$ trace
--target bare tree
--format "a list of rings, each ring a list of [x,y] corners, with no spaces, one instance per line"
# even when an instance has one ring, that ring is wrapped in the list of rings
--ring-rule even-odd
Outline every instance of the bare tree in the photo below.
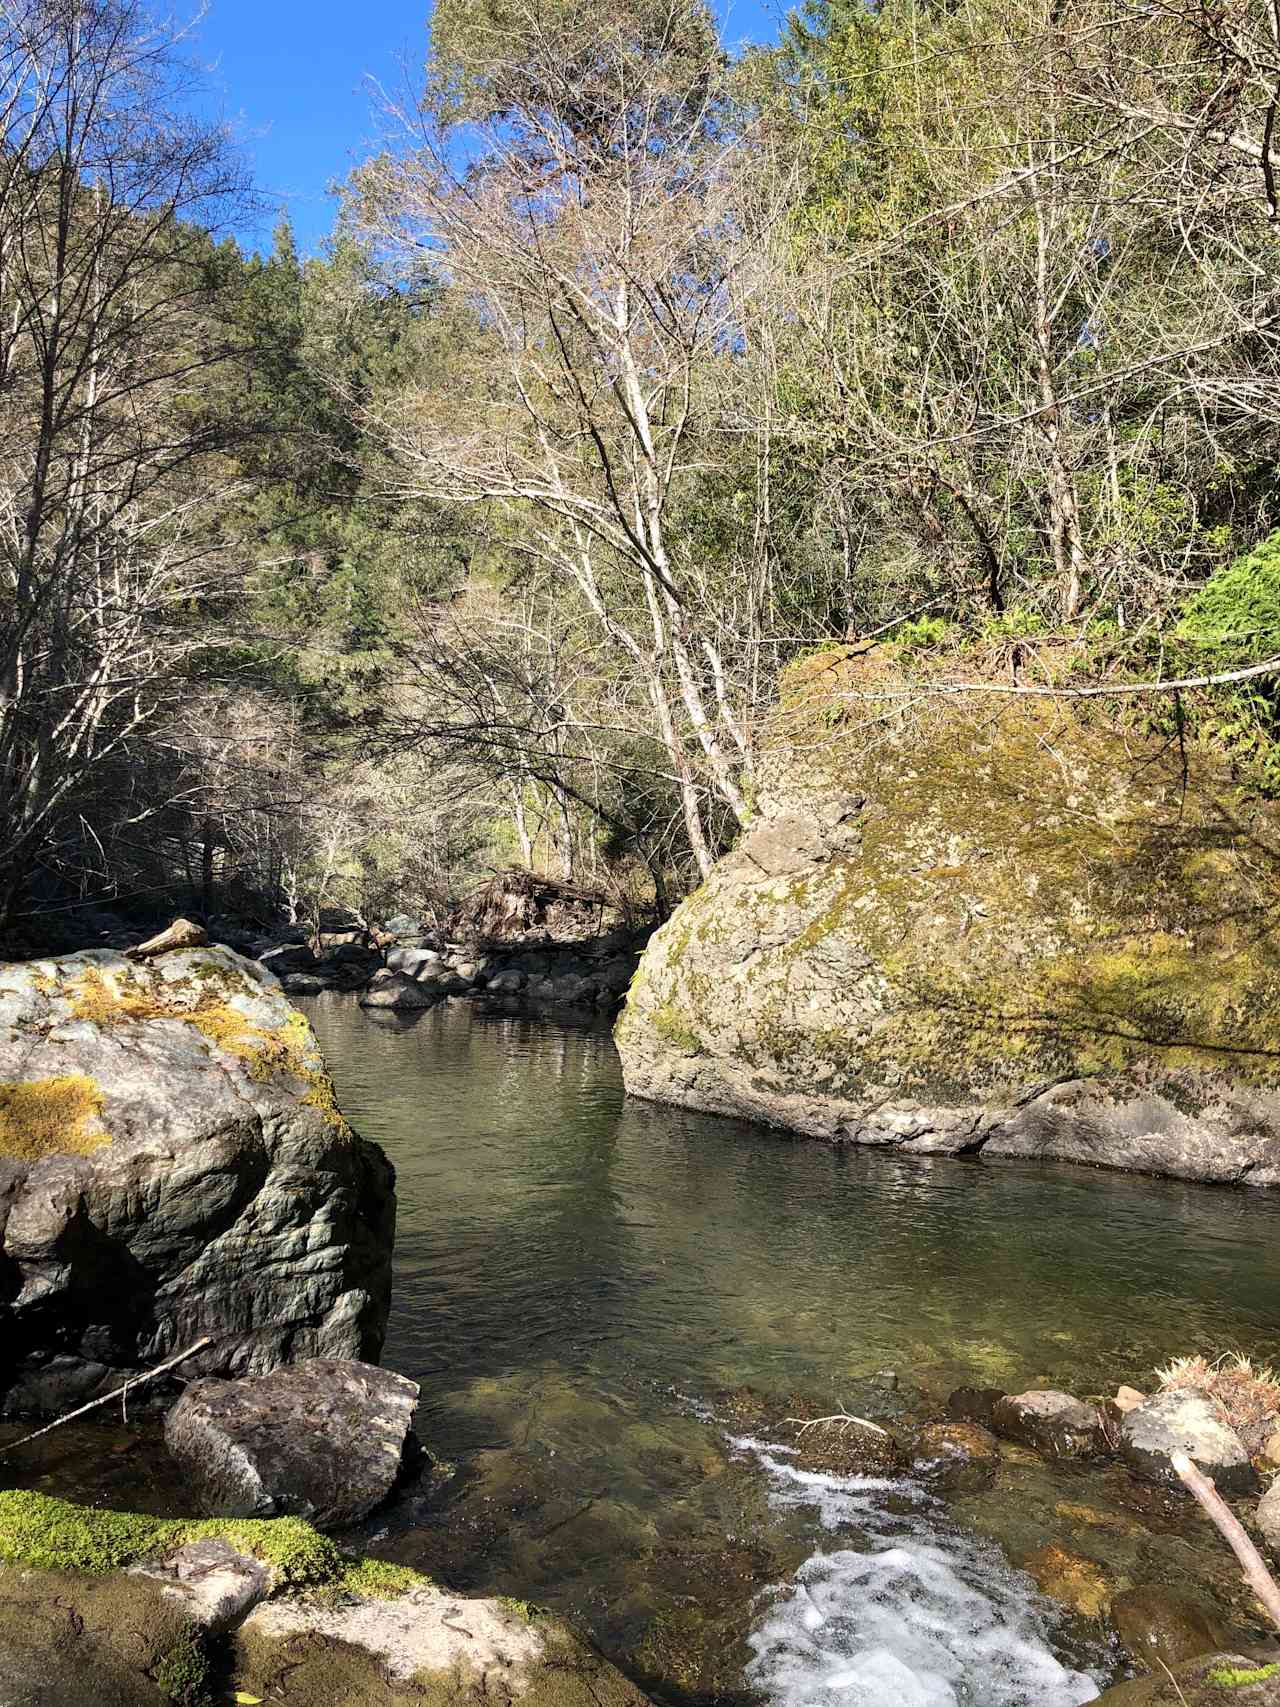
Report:
[[[704,620],[722,594],[682,542],[672,511],[682,482],[718,455],[707,414],[709,378],[739,351],[760,233],[744,223],[738,188],[750,148],[727,104],[721,53],[696,7],[674,0],[644,18],[643,40],[632,17],[613,22],[578,2],[553,15],[521,3],[498,41],[481,38],[472,53],[489,85],[503,90],[501,109],[459,131],[451,108],[429,99],[393,110],[405,147],[370,163],[357,180],[362,218],[377,242],[420,266],[426,254],[471,322],[473,347],[463,391],[442,404],[429,379],[379,422],[408,493],[506,509],[509,551],[565,582],[623,667],[644,685],[652,721],[679,789],[688,841],[703,872],[713,860],[710,804],[740,823],[748,814],[749,734],[731,693],[716,622]],[[564,64],[567,41],[575,42],[572,76]]]
[[[37,858],[48,857],[97,766],[128,748],[182,690],[174,671],[209,638],[200,625],[225,568],[211,513],[216,490],[208,460],[211,446],[193,401],[202,375],[225,354],[209,313],[208,238],[191,220],[209,221],[237,186],[220,133],[180,115],[183,75],[171,29],[154,25],[134,0],[0,0],[0,919]]]

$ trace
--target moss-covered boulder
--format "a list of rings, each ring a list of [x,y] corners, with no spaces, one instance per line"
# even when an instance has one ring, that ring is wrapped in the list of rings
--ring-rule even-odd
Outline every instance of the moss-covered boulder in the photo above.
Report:
[[[528,1707],[645,1707],[646,1697],[559,1620],[510,1601],[457,1597],[412,1570],[371,1558],[351,1558],[301,1520],[167,1519],[81,1507],[32,1492],[0,1491],[0,1707],[212,1707],[231,1698],[276,1702],[292,1707],[470,1707],[483,1701]]]
[[[137,964],[110,950],[0,967],[0,1343],[0,1405],[11,1411],[56,1409],[89,1397],[209,1335],[212,1342],[182,1373],[247,1374],[302,1356],[377,1358],[388,1304],[394,1205],[392,1170],[379,1149],[356,1136],[339,1113],[313,1033],[269,972],[225,949],[199,947]]]
[[[1243,793],[1208,756],[1185,744],[1148,737],[1077,701],[946,691],[944,681],[905,675],[890,651],[819,657],[793,672],[767,755],[759,818],[649,943],[616,1033],[631,1093],[826,1137],[905,1150],[1057,1158],[1207,1180],[1280,1184],[1280,814]]]

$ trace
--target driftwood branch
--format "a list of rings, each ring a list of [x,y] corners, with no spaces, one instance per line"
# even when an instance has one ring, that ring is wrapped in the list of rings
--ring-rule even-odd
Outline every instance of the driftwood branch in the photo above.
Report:
[[[1237,1557],[1246,1580],[1276,1626],[1280,1629],[1280,1589],[1256,1547],[1218,1492],[1213,1482],[1201,1472],[1183,1451],[1171,1453],[1171,1462],[1176,1473],[1210,1518]]]
[[[127,1395],[132,1388],[145,1384],[176,1367],[212,1343],[212,1336],[206,1336],[182,1352],[149,1372],[131,1378],[121,1387],[88,1403],[1,1449],[0,1458],[79,1417],[118,1398],[127,1405]]]
[[[887,1430],[863,1418],[842,1411],[828,1416],[810,1419],[788,1418],[784,1420],[788,1423],[796,1425],[801,1437],[811,1429],[822,1426],[831,1425],[838,1426],[842,1433],[849,1425],[855,1425],[887,1438]]]

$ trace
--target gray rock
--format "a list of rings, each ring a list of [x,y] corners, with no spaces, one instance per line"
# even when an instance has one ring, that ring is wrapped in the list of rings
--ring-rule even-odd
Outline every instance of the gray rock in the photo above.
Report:
[[[1120,1424],[1120,1453],[1142,1478],[1173,1486],[1181,1486],[1170,1462],[1170,1454],[1178,1449],[1186,1453],[1225,1495],[1245,1495],[1257,1490],[1258,1479],[1242,1443],[1203,1394],[1190,1390],[1170,1390],[1149,1398],[1123,1415]]]
[[[388,968],[414,978],[419,978],[443,966],[442,956],[435,950],[410,946],[400,946],[390,950],[386,957],[386,964]]]
[[[363,1007],[389,1009],[404,1011],[422,1010],[435,1005],[443,993],[400,972],[384,968],[375,974],[359,998],[359,1004]]]
[[[274,1599],[257,1606],[236,1634],[235,1684],[243,1692],[284,1704],[334,1701],[335,1655],[341,1655],[342,1707],[383,1707],[387,1702],[419,1698],[453,1707],[474,1703],[518,1704],[523,1700],[544,1707],[646,1707],[647,1697],[555,1617],[524,1617],[510,1602],[466,1598],[425,1584],[391,1600],[349,1595],[333,1601]]]
[[[142,965],[106,950],[0,968],[0,1277],[0,1399],[9,1411],[66,1409],[208,1336],[214,1341],[182,1373],[263,1371],[295,1356],[377,1357],[387,1316],[394,1212],[393,1173],[381,1150],[356,1136],[337,1112],[322,1057],[307,1023],[265,968],[219,947],[174,952]]]
[[[1095,1707],[1227,1707],[1280,1707],[1280,1667],[1271,1651],[1243,1651],[1235,1647],[1187,1660],[1169,1670],[1161,1668],[1152,1675],[1115,1684],[1096,1698]]]
[[[1065,1458],[1088,1456],[1101,1450],[1104,1444],[1100,1413],[1096,1407],[1085,1403],[1066,1393],[1054,1390],[1032,1390],[1016,1395],[1001,1396],[993,1405],[991,1426],[997,1434],[1031,1447],[1049,1457]]]
[[[132,1567],[129,1574],[148,1578],[160,1584],[165,1596],[181,1604],[186,1617],[199,1626],[214,1632],[225,1630],[268,1595],[273,1587],[273,1574],[268,1565],[217,1537],[187,1543],[162,1558]]]
[[[1269,1548],[1280,1559],[1280,1478],[1276,1478],[1269,1486],[1259,1502],[1256,1513],[1256,1522]]]
[[[208,1515],[237,1517],[294,1515],[325,1529],[356,1522],[386,1498],[399,1470],[418,1397],[416,1382],[361,1362],[316,1359],[261,1375],[230,1381],[204,1379],[191,1384],[165,1420],[165,1444],[188,1478],[196,1506]]]
[[[269,948],[258,956],[259,961],[277,976],[312,970],[318,965],[317,958],[309,947],[301,945],[285,944]]]
[[[489,994],[501,996],[518,994],[526,984],[526,973],[514,967],[496,973],[489,978],[486,989]]]

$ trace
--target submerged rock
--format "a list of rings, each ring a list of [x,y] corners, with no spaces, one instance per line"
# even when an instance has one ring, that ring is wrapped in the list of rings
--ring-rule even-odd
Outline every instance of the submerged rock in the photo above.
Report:
[[[0,967],[0,1390],[9,1411],[69,1409],[208,1336],[214,1342],[181,1370],[183,1374],[256,1372],[296,1356],[377,1357],[386,1323],[394,1215],[393,1172],[381,1149],[356,1137],[338,1111],[314,1034],[266,969],[221,947],[172,952],[138,965],[110,950]]]
[[[418,1398],[418,1383],[360,1362],[317,1359],[266,1374],[232,1381],[206,1379],[192,1383],[166,1418],[165,1444],[187,1475],[197,1509],[214,1516],[299,1516],[325,1530],[357,1522],[385,1499],[399,1471]]]
[[[1244,797],[1205,755],[1192,751],[1187,775],[1176,746],[1147,744],[1096,715],[1042,699],[997,702],[978,694],[927,699],[928,682],[904,675],[891,648],[804,662],[791,670],[763,766],[759,814],[709,877],[649,941],[616,1033],[630,1093],[827,1137],[923,1154],[958,1153],[1061,1159],[1206,1180],[1280,1184],[1280,980],[1266,890],[1255,883],[1251,847],[1277,839],[1276,808]]]
[[[1035,1390],[1016,1395],[1004,1395],[993,1404],[992,1427],[1001,1436],[1028,1446],[1048,1457],[1071,1458],[1091,1455],[1101,1450],[1104,1444],[1100,1413],[1097,1408],[1063,1392],[1052,1390]]]
[[[1150,1481],[1181,1487],[1169,1457],[1176,1449],[1185,1452],[1225,1495],[1245,1495],[1257,1490],[1258,1477],[1241,1442],[1204,1395],[1184,1388],[1159,1393],[1124,1414],[1120,1423],[1120,1452],[1133,1470]]]
[[[1229,1637],[1220,1620],[1198,1599],[1176,1588],[1159,1585],[1144,1585],[1115,1594],[1111,1604],[1111,1616],[1116,1632],[1134,1659],[1151,1671],[1174,1667],[1183,1661],[1218,1650]]]
[[[929,1424],[922,1429],[916,1439],[911,1468],[914,1474],[949,1492],[972,1493],[988,1486],[994,1481],[1000,1462],[999,1446],[993,1435],[975,1422],[954,1421]]]
[[[1025,1559],[1023,1565],[1044,1594],[1079,1615],[1092,1618],[1102,1617],[1111,1605],[1112,1589],[1103,1567],[1094,1561],[1072,1553],[1053,1542],[1042,1547]]]

